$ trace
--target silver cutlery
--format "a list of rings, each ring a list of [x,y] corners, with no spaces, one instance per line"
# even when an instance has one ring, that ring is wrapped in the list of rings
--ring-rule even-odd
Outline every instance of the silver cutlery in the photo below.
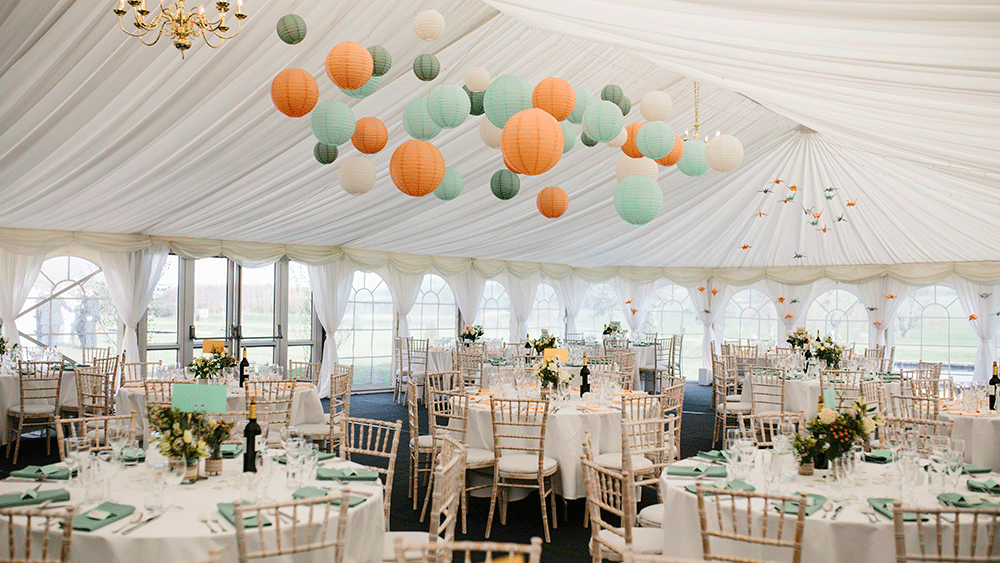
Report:
[[[142,519],[143,515],[143,510],[137,510],[128,521],[128,522],[116,529],[110,533],[119,533],[123,531],[127,528],[137,523]]]
[[[157,512],[159,513],[154,513],[144,520],[134,525],[121,533],[121,535],[127,535],[139,528],[155,520],[164,514],[163,512]]]
[[[834,511],[832,516],[831,516],[830,520],[836,520],[838,516],[840,511],[842,510],[844,505],[842,504],[837,506],[837,507]]]
[[[212,534],[217,533],[217,531],[213,525],[210,522],[206,512],[203,510],[199,512],[198,519],[206,525],[210,530]]]
[[[223,520],[217,515],[212,515],[210,519],[212,523],[218,526],[221,532],[225,532],[229,529],[223,524]]]

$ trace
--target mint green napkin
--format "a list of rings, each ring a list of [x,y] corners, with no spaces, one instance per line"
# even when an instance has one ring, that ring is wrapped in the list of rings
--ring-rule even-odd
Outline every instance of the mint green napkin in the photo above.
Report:
[[[297,499],[308,498],[312,498],[324,496],[331,496],[331,504],[339,505],[341,501],[340,496],[330,495],[331,491],[315,487],[308,486],[299,489],[292,494],[293,498]],[[355,506],[365,501],[364,497],[352,495],[349,498],[349,507]]]
[[[884,464],[890,463],[892,460],[892,455],[891,451],[878,449],[879,450],[873,450],[865,455],[865,461],[869,463]]]
[[[234,507],[233,503],[218,503],[217,506],[219,513],[231,523],[235,525],[236,521]],[[244,517],[244,528],[254,528],[258,526],[257,516],[255,512],[251,513],[246,513]],[[262,515],[262,525],[266,527],[271,525],[271,523],[267,517]],[[246,502],[242,504],[247,505],[252,503]]]
[[[807,516],[811,515],[822,508],[827,499],[824,496],[816,494],[807,494],[807,503],[805,511]],[[797,514],[799,507],[799,503],[796,501],[786,501],[784,506],[785,514]]]
[[[900,374],[888,372],[881,372],[877,374],[883,381],[900,380]]]
[[[693,466],[689,465],[678,465],[674,465],[668,466],[667,473],[669,476],[692,477],[699,477],[704,476],[714,478],[723,478],[727,477],[727,471],[725,467],[721,466],[709,466],[705,464],[698,464]]]
[[[146,451],[140,448],[122,448],[119,458],[122,462],[129,463],[133,463],[144,462],[146,458]]]
[[[41,479],[68,480],[70,472],[68,468],[56,466],[54,463],[46,466],[29,465],[19,470],[11,471],[9,476],[12,477],[27,479]]]
[[[988,467],[984,467],[969,463],[965,463],[964,466],[963,473],[968,474],[978,474],[989,473],[993,470]]]
[[[992,508],[1000,506],[994,503],[984,501],[980,499],[976,502],[972,499],[968,498],[968,496],[957,493],[942,493],[937,496],[938,500],[946,505],[961,508]]]
[[[804,374],[800,373],[796,373],[798,374],[792,374],[786,375],[786,380],[800,380],[804,378]]]
[[[232,459],[234,458],[243,452],[244,448],[243,444],[237,444],[232,443],[228,444],[221,444],[220,449],[223,459]]]
[[[128,505],[118,504],[110,502],[105,502],[90,510],[77,515],[73,518],[73,522],[72,526],[74,530],[86,531],[91,532],[122,519],[134,513],[135,507]],[[98,513],[96,512],[104,512],[108,514],[107,518],[96,519],[91,517]]]
[[[1000,495],[1000,483],[998,483],[992,479],[990,479],[984,482],[981,482],[971,479],[966,482],[968,490],[975,492],[983,492],[994,495]]]
[[[34,496],[30,496],[25,497],[26,492],[18,493],[11,493],[0,495],[0,508],[8,508],[37,505],[47,500],[53,502],[61,502],[70,500],[70,495],[68,491],[64,489],[51,489],[53,490],[36,491]]]
[[[328,452],[320,452],[318,455],[318,461],[323,461],[335,458],[337,454]],[[283,455],[275,458],[280,464],[287,464],[287,457]]]
[[[728,490],[755,491],[755,487],[741,480],[735,479],[725,483],[723,487],[718,487],[719,483],[710,483],[703,485],[703,489],[706,489],[706,496],[711,495],[710,491],[713,489]],[[690,493],[696,494],[697,484],[693,484],[683,487]]]
[[[378,481],[380,475],[377,471],[362,469],[334,469],[321,467],[317,469],[316,479],[321,480],[356,481]]]
[[[697,455],[699,457],[713,461],[724,462],[725,460],[725,455],[723,451],[715,450],[708,451],[699,451]]]
[[[889,498],[869,498],[868,502],[876,511],[890,519],[890,520],[894,518],[892,505],[895,499]],[[912,512],[905,512],[903,516],[904,521],[911,522],[916,522],[916,513]],[[921,516],[921,521],[926,521],[929,519],[925,516]]]

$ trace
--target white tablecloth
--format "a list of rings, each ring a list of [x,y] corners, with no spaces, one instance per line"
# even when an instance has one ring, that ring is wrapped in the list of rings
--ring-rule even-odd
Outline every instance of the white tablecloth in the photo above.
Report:
[[[805,520],[803,561],[813,563],[891,563],[895,561],[893,521],[877,514],[878,521],[874,524],[858,510],[860,502],[852,502],[844,506],[835,522],[824,518],[822,509]],[[695,483],[694,479],[668,477],[664,470],[660,484],[664,499],[665,517],[662,525],[665,553],[676,557],[702,558],[702,548],[696,495],[685,491],[683,487]],[[865,464],[865,472],[859,497],[863,500],[870,497],[887,498],[898,498],[898,485],[890,484],[886,473],[891,470],[889,465]],[[824,478],[825,471],[817,471],[813,476],[806,477],[798,476],[796,481],[782,485],[781,494],[802,492],[828,495]],[[787,560],[789,551],[785,550],[782,555],[767,554],[741,543],[740,551],[731,555],[772,560]],[[940,506],[934,495],[929,493],[926,486],[922,485],[915,489],[915,503],[922,506]],[[916,523],[906,523],[905,531],[915,550]],[[760,490],[765,488],[760,476],[753,476],[748,481]],[[977,475],[976,480],[999,479],[1000,475]],[[964,476],[960,481],[959,490],[967,493]],[[950,524],[945,524],[945,533],[950,536],[953,532]],[[684,464],[696,464],[696,460],[683,460]],[[980,538],[985,537],[985,527],[980,532]],[[794,523],[792,528],[786,528],[786,532],[794,532]],[[706,506],[706,510],[714,511],[714,506]],[[759,513],[754,522],[759,526]],[[718,540],[713,539],[713,546],[718,545]],[[997,549],[1000,556],[1000,544]]]
[[[20,386],[18,377],[3,374],[0,378],[0,406],[2,410],[0,418],[0,445],[6,444],[8,440],[9,423],[7,413],[9,408],[20,403]],[[76,407],[78,404],[77,389],[74,371],[64,369],[60,391],[60,405],[67,407]]]
[[[1000,415],[994,412],[987,411],[977,414],[943,411],[940,416],[941,420],[953,420],[952,438],[965,440],[965,462],[992,468],[996,471],[1000,471]]]
[[[168,512],[156,520],[126,536],[110,533],[123,526],[119,521],[92,532],[73,531],[70,561],[82,563],[129,561],[158,562],[172,562],[206,557],[210,550],[222,549],[222,561],[236,562],[235,527],[224,520],[225,533],[212,533],[198,518],[201,511],[217,515],[217,502],[235,502],[247,493],[236,487],[236,478],[242,470],[242,459],[224,460],[224,474],[189,485],[182,485],[177,495],[177,504],[184,508],[178,512]],[[358,563],[381,561],[385,525],[382,489],[376,485],[352,483],[350,488],[373,493],[362,503],[348,510],[346,561]],[[112,495],[114,501],[142,508],[144,491],[148,486],[145,472],[141,464],[121,473],[117,478],[118,485]],[[93,508],[97,503],[83,504],[84,490],[78,487],[66,487],[65,482],[45,482],[41,490],[67,488],[71,495],[70,502],[76,504],[79,512]],[[292,491],[286,488],[283,470],[278,468],[268,490],[269,497],[279,500],[290,500]],[[8,479],[0,482],[0,493],[22,491],[35,485]],[[325,557],[313,557],[310,553],[282,560],[299,563],[330,561],[330,552],[321,552]],[[60,530],[50,533],[50,542],[58,547]],[[265,529],[272,547],[274,544],[274,525]],[[283,526],[284,542],[291,540],[290,528]],[[347,462],[324,462],[327,467],[343,467]],[[310,485],[330,487],[331,481],[313,481]],[[0,535],[6,536],[6,520],[0,523]],[[330,526],[331,537],[336,533],[335,515]],[[165,495],[168,503],[173,495],[168,491]],[[254,529],[247,534],[256,536],[258,530]],[[35,540],[41,541],[40,533]]]
[[[433,373],[453,371],[452,354],[451,349],[439,348],[431,348],[428,352],[428,364],[427,373]]]
[[[806,378],[802,379],[786,379],[785,386],[784,408],[785,412],[804,412],[807,421],[816,417],[818,401],[820,393],[820,381],[816,378]],[[747,377],[742,388],[742,400],[748,404],[752,403],[752,380]]]

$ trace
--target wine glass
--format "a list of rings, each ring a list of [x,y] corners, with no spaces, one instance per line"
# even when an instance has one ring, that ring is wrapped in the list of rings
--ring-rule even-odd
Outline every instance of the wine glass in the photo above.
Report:
[[[288,425],[281,428],[280,433],[281,447],[287,451],[288,447],[288,442],[291,440],[295,440],[301,438],[301,433],[297,427],[293,425]]]
[[[120,454],[128,438],[128,430],[125,426],[114,424],[116,425],[109,424],[105,429],[107,440],[116,456]]]

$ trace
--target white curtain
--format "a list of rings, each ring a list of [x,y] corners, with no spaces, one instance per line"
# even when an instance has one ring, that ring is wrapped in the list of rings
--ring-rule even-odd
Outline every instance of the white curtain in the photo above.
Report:
[[[330,390],[330,375],[338,358],[335,335],[337,329],[347,309],[351,294],[355,269],[353,265],[343,259],[325,265],[309,267],[310,284],[313,294],[313,302],[319,319],[326,332],[319,382],[319,397],[328,397]]]
[[[867,311],[869,322],[869,331],[868,348],[873,348],[879,345],[891,346],[892,332],[892,324],[903,300],[912,290],[909,286],[889,276],[882,276],[857,285],[860,298]]]
[[[997,360],[996,350],[997,346],[997,331],[1000,326],[1000,285],[987,285],[970,282],[961,278],[955,277],[954,282],[958,297],[965,313],[969,315],[970,324],[981,341],[977,351],[973,381],[986,381],[992,376],[992,363]]]
[[[394,338],[405,338],[409,336],[408,315],[414,305],[424,278],[424,274],[415,274],[402,271],[391,263],[387,265],[385,278],[392,297],[394,311],[397,321],[394,325]],[[391,364],[391,373],[396,374],[396,355],[393,354]]]
[[[776,308],[779,320],[783,324],[786,334],[794,331],[795,327],[800,326],[811,299],[813,284],[793,285],[782,283],[768,279],[766,285],[768,293]],[[777,339],[778,345],[783,345],[784,337],[780,335]]]
[[[473,267],[465,271],[449,277],[448,281],[454,293],[456,302],[465,324],[471,325],[475,323],[486,279]]]
[[[2,336],[11,344],[20,344],[16,320],[39,274],[42,264],[45,259],[45,255],[22,255],[0,248],[0,321],[2,321]]]
[[[707,367],[711,366],[712,351],[711,344],[713,340],[721,343],[722,333],[722,323],[719,321],[727,300],[728,287],[726,283],[714,278],[709,278],[701,285],[687,288],[700,318],[705,328],[703,337],[702,350],[703,366]]]
[[[639,338],[639,330],[648,311],[655,286],[655,282],[645,283],[630,282],[619,277],[615,280],[624,316],[634,338]]]
[[[117,311],[120,323],[117,344],[119,352],[125,352],[125,362],[139,362],[139,355],[137,325],[146,311],[161,274],[169,253],[169,244],[157,244],[144,249],[128,252],[100,252],[100,259],[111,299]]]
[[[577,320],[585,298],[590,287],[591,283],[575,275],[570,275],[558,281],[562,300],[566,311],[566,333],[575,333],[580,332],[577,325]]]
[[[533,308],[537,289],[539,282],[539,276],[532,274],[525,277],[521,277],[508,273],[506,286],[511,307],[510,326],[510,342],[519,342],[520,336],[527,333],[527,321]]]

